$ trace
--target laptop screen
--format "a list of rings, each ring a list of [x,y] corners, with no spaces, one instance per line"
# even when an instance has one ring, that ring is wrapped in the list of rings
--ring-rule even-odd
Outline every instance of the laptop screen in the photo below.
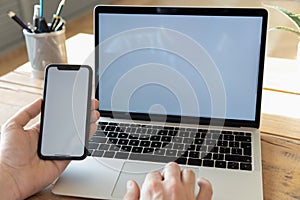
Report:
[[[159,116],[174,116],[209,119],[214,118],[234,121],[259,122],[262,84],[262,78],[265,43],[266,19],[266,12],[261,9],[218,9],[198,8],[112,7],[100,6],[95,9],[95,37],[98,49],[96,57],[97,97],[100,101],[100,107],[101,113],[145,114]]]

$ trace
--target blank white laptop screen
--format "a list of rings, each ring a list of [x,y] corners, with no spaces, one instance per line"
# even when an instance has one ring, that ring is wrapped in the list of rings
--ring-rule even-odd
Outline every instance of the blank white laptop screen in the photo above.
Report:
[[[197,117],[220,118],[255,121],[257,100],[258,82],[262,28],[262,17],[248,16],[211,16],[181,15],[125,14],[99,13],[99,42],[100,46],[99,57],[99,98],[101,102],[100,110],[136,113],[142,113]],[[212,98],[224,99],[225,94],[225,104],[222,111],[218,112],[211,111],[219,106]],[[223,91],[215,91],[210,85],[215,82],[222,85]],[[211,92],[217,93],[214,97]],[[195,57],[186,57],[190,55]]]

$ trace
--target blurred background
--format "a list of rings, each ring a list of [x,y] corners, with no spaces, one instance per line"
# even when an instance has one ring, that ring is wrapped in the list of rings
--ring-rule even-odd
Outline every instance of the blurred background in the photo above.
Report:
[[[68,38],[78,33],[93,33],[93,9],[96,4],[129,5],[153,5],[176,6],[229,7],[264,7],[264,4],[280,6],[296,13],[300,13],[300,0],[214,0],[191,0],[187,1],[177,0],[67,0],[62,15],[67,22],[66,27],[66,33]],[[33,13],[33,5],[38,4],[38,0],[0,0],[0,75],[8,72],[28,61],[24,40],[21,28],[7,16],[7,11],[14,11],[24,22],[31,22]],[[296,34],[292,34],[284,31],[276,30],[268,30],[267,47],[267,56],[284,58],[295,59],[297,52],[297,46],[300,39]],[[286,17],[277,11],[267,8],[269,12],[269,28],[279,25],[294,27],[291,21]],[[55,13],[60,0],[44,0],[44,9],[46,20],[50,23],[53,13]]]

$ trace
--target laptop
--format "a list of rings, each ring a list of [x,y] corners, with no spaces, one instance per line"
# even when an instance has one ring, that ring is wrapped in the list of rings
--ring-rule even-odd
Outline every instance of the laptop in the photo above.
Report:
[[[256,200],[263,199],[260,135],[259,131],[267,20],[267,10],[256,8],[220,8],[133,6],[99,6],[94,9],[95,61],[96,98],[100,100],[101,117],[98,122],[98,130],[88,144],[89,155],[84,161],[73,161],[59,178],[52,191],[56,194],[89,198],[110,199],[121,199],[125,193],[127,180],[134,179],[141,187],[147,173],[154,170],[161,171],[167,162],[175,161],[183,168],[192,168],[197,176],[202,176],[211,181],[214,191],[213,200]],[[200,189],[195,185],[196,192]]]

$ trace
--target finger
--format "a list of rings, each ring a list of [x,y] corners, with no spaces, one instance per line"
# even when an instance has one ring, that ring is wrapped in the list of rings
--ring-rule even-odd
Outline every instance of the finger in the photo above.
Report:
[[[127,191],[123,199],[124,200],[138,200],[140,195],[140,190],[138,185],[135,181],[129,180],[127,183]]]
[[[22,127],[24,127],[30,120],[34,118],[39,114],[41,110],[41,106],[42,102],[41,98],[40,98],[36,100],[35,101],[28,105],[23,108],[11,118],[8,122],[8,124],[13,123]]]
[[[174,179],[179,179],[180,181],[181,174],[181,170],[178,164],[174,162],[169,162],[171,163],[168,163],[165,167],[163,171],[163,176],[165,180]]]
[[[99,107],[99,101],[96,99],[92,99],[91,102],[91,110],[97,110]]]
[[[207,180],[203,178],[200,178],[197,182],[197,183],[200,188],[200,190],[197,196],[197,200],[210,200],[212,199],[213,191],[211,183]]]
[[[141,199],[152,199],[150,198],[155,199],[155,197],[163,192],[164,187],[163,186],[163,178],[162,174],[158,171],[154,171],[147,174],[143,184],[142,186],[141,195]]]
[[[160,172],[156,171],[152,172],[151,172],[146,175],[144,183],[156,182],[159,181],[161,182],[163,178],[162,174]]]
[[[36,123],[32,125],[29,129],[30,130],[34,130],[38,135],[40,132],[40,124],[41,123],[37,122]]]
[[[90,139],[91,139],[97,130],[97,124],[93,123],[90,124],[89,138]]]
[[[189,190],[194,197],[195,181],[195,174],[193,170],[187,168],[182,170],[182,181],[187,191]]]
[[[90,123],[94,123],[99,119],[100,115],[101,114],[97,111],[93,110],[92,112],[91,110],[90,119]]]

